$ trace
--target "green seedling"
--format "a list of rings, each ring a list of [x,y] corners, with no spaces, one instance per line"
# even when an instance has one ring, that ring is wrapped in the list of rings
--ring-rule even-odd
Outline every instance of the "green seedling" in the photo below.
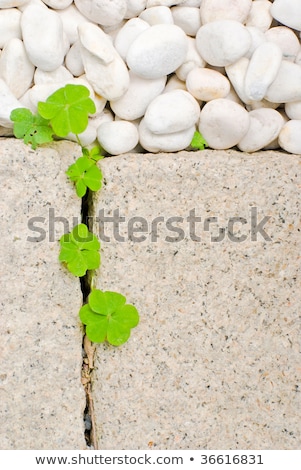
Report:
[[[25,108],[16,108],[11,113],[10,118],[14,123],[14,127],[13,129],[15,137],[23,139],[26,144],[31,144],[32,148],[36,149],[39,144],[47,143],[53,141],[53,131],[48,121],[38,114],[34,116],[29,109]]]
[[[137,309],[132,305],[126,303],[126,298],[119,293],[107,291],[104,292],[96,289],[91,292],[88,298],[88,303],[80,309],[79,314],[82,323],[86,325],[86,334],[91,341],[99,343],[106,341],[114,346],[118,346],[126,342],[130,338],[131,329],[137,326],[139,322],[139,315]]]
[[[194,148],[201,150],[204,150],[206,146],[207,148],[208,146],[208,144],[200,132],[196,131],[195,132],[193,138],[190,144],[191,147]]]
[[[77,135],[84,132],[88,124],[88,115],[95,113],[96,109],[95,104],[89,96],[90,94],[89,90],[84,85],[79,85],[67,84],[65,87],[61,88],[48,97],[46,102],[38,102],[38,113],[44,118],[49,120],[55,134],[60,137],[66,137],[69,133],[73,133]]]
[[[100,169],[96,166],[97,161],[104,157],[100,156],[100,151],[99,147],[95,147],[89,151],[88,149],[83,149],[83,156],[78,158],[75,163],[70,166],[66,172],[69,179],[75,183],[76,191],[78,197],[82,197],[86,194],[87,188],[93,191],[97,191],[101,188],[102,184],[102,173]]]
[[[72,233],[64,234],[60,239],[61,248],[59,258],[61,262],[65,263],[69,271],[77,277],[81,277],[85,275],[87,271],[97,269],[100,265],[100,254],[98,250],[100,249],[100,243],[95,235],[90,232],[85,224],[79,224],[73,228]]]

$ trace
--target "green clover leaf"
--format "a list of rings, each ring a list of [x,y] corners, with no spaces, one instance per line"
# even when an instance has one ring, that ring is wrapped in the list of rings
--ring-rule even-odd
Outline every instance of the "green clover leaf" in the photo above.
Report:
[[[196,131],[190,144],[192,148],[195,148],[200,150],[204,150],[206,146],[207,148],[208,146],[208,144],[200,132]]]
[[[100,265],[100,254],[98,250],[100,249],[100,243],[95,235],[90,232],[85,224],[79,224],[73,228],[72,233],[64,234],[60,239],[61,250],[60,251],[59,260],[67,265],[68,270],[77,277],[81,277],[85,275],[87,270],[97,269]]]
[[[104,292],[96,289],[91,292],[88,298],[88,303],[80,309],[79,314],[82,323],[86,325],[86,332],[89,339],[93,342],[102,342],[106,340],[114,346],[118,346],[126,342],[130,336],[131,329],[137,326],[139,322],[139,315],[137,309],[132,305],[126,303],[126,298],[119,293],[107,291]]]
[[[38,102],[38,110],[41,116],[50,120],[51,125],[55,134],[60,137],[65,137],[70,133],[79,134],[85,131],[88,124],[88,115],[95,113],[96,109],[95,104],[89,96],[90,94],[89,89],[82,85],[67,84],[65,87],[61,88],[48,97],[46,102]]]
[[[96,191],[100,189],[102,185],[102,173],[100,169],[96,166],[96,161],[91,159],[86,156],[82,156],[77,159],[75,163],[70,166],[66,172],[67,175],[71,181],[75,182],[76,188],[76,192],[78,197],[82,197],[86,194],[87,188],[91,189],[92,191]]]
[[[101,153],[101,147],[97,146],[96,146],[91,149],[85,148],[81,149],[83,150],[83,156],[85,156],[90,159],[96,162],[104,158],[103,154],[102,156]]]
[[[13,130],[16,138],[22,138],[26,144],[31,144],[32,148],[36,149],[37,145],[53,141],[53,132],[51,128],[47,119],[45,119],[38,114],[34,116],[29,109],[25,108],[16,108],[11,112],[10,119],[14,122],[14,126]]]

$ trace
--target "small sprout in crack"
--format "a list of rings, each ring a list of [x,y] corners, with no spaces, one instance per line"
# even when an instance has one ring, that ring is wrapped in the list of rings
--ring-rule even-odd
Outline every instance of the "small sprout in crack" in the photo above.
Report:
[[[208,147],[208,144],[200,132],[196,131],[195,132],[193,138],[190,144],[191,147],[196,149],[203,150],[206,148],[204,147]]]
[[[100,255],[99,251],[100,247],[100,243],[97,238],[93,233],[89,232],[87,226],[84,224],[79,224],[73,228],[72,232],[64,235],[60,238],[61,252],[60,250],[59,260],[63,263],[65,263],[69,271],[77,277],[81,277],[85,275],[87,271],[97,269],[100,265]]]
[[[38,114],[34,116],[29,109],[25,108],[15,108],[11,113],[10,118],[14,123],[13,131],[16,138],[23,139],[25,144],[31,144],[32,148],[36,149],[39,144],[49,143],[53,141],[53,131],[50,125],[49,126],[49,121],[45,119]]]
[[[49,120],[55,134],[60,137],[65,137],[70,133],[79,134],[85,131],[88,124],[88,114],[95,114],[96,108],[92,99],[89,97],[90,93],[89,89],[82,85],[67,84],[65,87],[61,88],[48,97],[46,102],[38,102],[38,111],[42,117]]]
[[[87,188],[93,191],[97,191],[101,188],[102,184],[102,174],[101,170],[97,166],[97,161],[104,157],[100,156],[100,151],[99,147],[95,147],[90,150],[83,148],[83,155],[77,159],[75,163],[70,166],[66,172],[66,173],[70,180],[74,182],[75,184],[77,196],[81,198],[86,194]]]
[[[131,329],[137,326],[139,322],[139,315],[137,309],[132,305],[126,303],[126,299],[121,293],[106,291],[105,292],[95,289],[90,294],[88,298],[88,303],[81,308],[79,312],[80,319],[86,326],[86,334],[91,341],[98,343],[106,341],[112,345],[118,346],[126,342],[130,338]]]

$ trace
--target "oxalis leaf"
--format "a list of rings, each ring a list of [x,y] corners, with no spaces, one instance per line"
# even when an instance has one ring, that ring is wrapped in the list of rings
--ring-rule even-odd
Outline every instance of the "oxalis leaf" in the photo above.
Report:
[[[16,138],[22,138],[26,144],[31,144],[32,148],[36,149],[37,145],[53,141],[53,132],[51,128],[47,119],[45,119],[39,115],[33,115],[29,109],[25,108],[16,108],[11,112],[10,119],[14,122],[14,126],[13,130]]]
[[[61,88],[48,97],[46,102],[38,102],[38,110],[41,116],[50,120],[51,125],[55,134],[60,137],[65,137],[70,133],[79,134],[85,131],[88,124],[88,115],[95,113],[96,109],[95,104],[89,96],[90,92],[85,86],[81,85],[67,84],[65,87]]]
[[[137,326],[139,322],[139,315],[137,309],[132,305],[126,303],[126,298],[118,292],[102,291],[95,289],[90,294],[88,298],[88,303],[80,309],[79,314],[82,323],[86,325],[86,334],[91,341],[99,343],[106,340],[114,346],[118,346],[126,342],[130,336],[131,329]]]
[[[207,148],[208,146],[208,144],[200,132],[196,131],[190,144],[192,148],[196,148],[200,150],[204,150],[206,146]]]
[[[72,233],[64,234],[60,239],[61,248],[59,258],[61,262],[65,263],[69,271],[77,277],[81,277],[85,275],[87,270],[97,269],[100,265],[100,255],[99,251],[100,247],[100,243],[95,235],[90,232],[85,224],[79,224],[73,228]]]
[[[93,191],[97,191],[101,188],[102,184],[102,173],[100,169],[96,166],[96,161],[90,157],[88,152],[88,156],[84,154],[83,156],[78,158],[75,163],[70,166],[66,172],[67,175],[71,181],[75,182],[76,190],[78,197],[82,197],[86,194],[87,188]],[[97,155],[98,158],[102,156]]]

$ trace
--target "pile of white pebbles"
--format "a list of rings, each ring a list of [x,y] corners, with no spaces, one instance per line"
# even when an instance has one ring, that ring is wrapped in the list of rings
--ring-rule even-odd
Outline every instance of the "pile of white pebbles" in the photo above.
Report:
[[[199,130],[212,149],[227,149],[236,147],[245,152],[280,148],[290,153],[301,154],[301,0],[73,0],[0,0],[0,136],[12,135],[11,111],[15,108],[26,107],[36,113],[37,103],[68,83],[81,83],[89,88],[97,110],[96,114],[90,117],[88,128],[80,137],[83,145],[90,145],[98,141],[108,154],[115,155],[131,151],[170,152],[189,149],[195,130]]]

